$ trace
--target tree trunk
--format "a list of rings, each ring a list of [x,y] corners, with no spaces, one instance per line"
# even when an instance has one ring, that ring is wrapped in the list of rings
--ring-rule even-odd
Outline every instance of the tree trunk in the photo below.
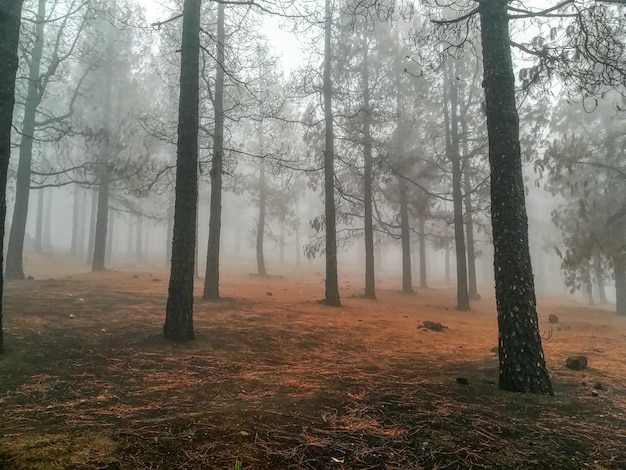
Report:
[[[105,163],[100,170],[96,220],[95,229],[93,258],[92,267],[92,271],[100,271],[106,269],[105,262],[107,240],[108,222],[109,203],[110,187],[109,170]],[[105,145],[101,161],[106,161],[108,158],[109,145]]]
[[[152,228],[156,228],[156,224],[152,220],[148,220],[148,229],[144,230],[143,251],[143,261],[150,259],[150,252],[151,234],[154,233],[150,226],[152,225]],[[197,241],[195,245],[198,245]]]
[[[257,270],[259,276],[267,276],[264,255],[264,236],[266,221],[266,192],[265,169],[265,161],[263,157],[260,162],[259,173],[259,214],[257,227],[256,246]],[[259,131],[259,138],[261,134]]]
[[[77,184],[74,185],[73,198],[72,225],[71,246],[70,251],[73,256],[76,256],[79,252],[79,247],[80,243],[79,238],[79,234],[81,230],[81,213],[80,208],[81,210],[80,186]]]
[[[514,77],[511,57],[506,0],[494,0],[479,3],[481,24],[484,76],[483,84],[485,92],[491,174],[491,209],[493,234],[495,283],[499,333],[499,388],[509,391],[554,394],[547,370],[539,331],[534,284],[528,241],[528,221],[526,212],[519,137],[519,120],[516,106]]]
[[[98,198],[98,194],[95,189],[91,189],[91,200],[89,218],[89,229],[88,252],[88,261],[94,260],[93,259],[95,236],[96,221]]]
[[[23,260],[24,244],[29,202],[31,166],[37,110],[41,102],[43,95],[40,70],[43,50],[46,19],[46,0],[39,0],[36,18],[35,38],[29,60],[29,67],[28,86],[21,132],[21,142],[19,148],[19,157],[16,182],[15,202],[7,250],[6,269],[6,279],[24,279]]]
[[[616,296],[616,313],[620,316],[626,316],[626,259],[617,256],[613,259]]]
[[[15,80],[18,67],[18,48],[22,6],[23,0],[0,0],[0,64],[3,64],[0,68],[0,353],[4,348],[2,307],[4,280],[3,260],[6,211],[7,206],[6,199],[6,192],[8,169],[11,151],[11,137],[13,114],[15,99]]]
[[[92,271],[106,270],[106,257],[108,222],[110,190],[110,171],[109,162],[111,155],[111,132],[113,77],[113,65],[114,55],[112,39],[108,36],[107,54],[103,74],[104,81],[102,102],[103,106],[103,118],[102,131],[104,135],[101,144],[100,154],[98,158],[98,195],[92,267]]]
[[[139,262],[143,261],[144,257],[143,234],[143,216],[140,214],[137,215],[136,229],[135,252],[135,259]]]
[[[109,220],[107,233],[106,254],[106,260],[107,264],[110,264],[113,255],[113,251],[114,235],[116,215],[114,211],[109,210]]]
[[[402,293],[409,294],[414,292],[412,285],[412,278],[411,247],[410,228],[407,195],[407,182],[403,179],[399,179],[400,199],[400,216],[401,234],[402,256]]]
[[[481,298],[477,289],[476,260],[473,221],[473,211],[471,179],[470,171],[471,167],[468,148],[468,139],[467,116],[463,115],[461,122],[461,127],[464,138],[463,141],[463,151],[465,162],[463,175],[465,198],[465,221],[467,256],[468,291],[470,300],[478,300]]]
[[[279,260],[281,265],[285,265],[285,247],[286,243],[285,238],[285,219],[281,218],[279,221],[280,226],[279,227]]]
[[[374,236],[373,230],[372,189],[373,180],[372,173],[372,147],[371,124],[369,69],[369,60],[367,34],[363,34],[362,41],[362,59],[363,63],[362,68],[363,108],[363,134],[364,156],[364,230],[365,252],[365,297],[371,299],[376,299],[375,286]]]
[[[172,250],[173,235],[174,219],[174,204],[170,203],[168,209],[167,215],[166,236],[166,250],[165,263],[167,267],[171,264]]]
[[[604,276],[599,258],[594,258],[593,267],[594,273],[598,287],[599,301],[600,304],[608,304],[604,282]]]
[[[81,195],[79,223],[78,238],[78,249],[77,253],[83,258],[88,248],[87,246],[89,242],[88,242],[87,238],[89,234],[87,227],[87,221],[89,216],[88,212],[88,208],[87,201],[88,193],[85,189],[81,189],[79,195]]]
[[[212,166],[210,174],[211,178],[211,192],[209,232],[206,269],[203,298],[214,300],[219,299],[219,264],[222,204],[222,184],[224,133],[224,107],[223,103],[224,87],[225,42],[226,38],[224,17],[225,13],[223,3],[218,3],[217,34],[217,58],[214,103],[214,132]]]
[[[325,123],[324,179],[326,245],[325,249],[326,267],[325,292],[325,304],[332,306],[341,306],[339,293],[338,278],[337,253],[336,214],[334,188],[334,134],[333,121],[332,98],[331,66],[332,60],[332,13],[330,0],[325,0],[325,26],[324,30],[325,44],[324,55],[323,88]]]
[[[418,219],[419,227],[419,259],[420,267],[419,265],[420,275],[420,288],[424,289],[428,288],[427,277],[426,243],[425,223],[426,215],[424,210],[419,216],[419,221]]]
[[[44,193],[45,195],[43,207],[44,213],[43,212],[42,241],[42,249],[52,252],[54,249],[52,245],[52,213],[54,191],[49,190]]]
[[[298,211],[297,215],[298,219],[296,223],[295,230],[295,247],[296,267],[300,268],[301,264],[301,260],[300,243],[301,245],[300,236],[300,221],[299,216],[300,218],[299,211]]]
[[[175,206],[171,268],[164,328],[164,337],[171,340],[180,341],[194,339],[193,323],[194,263],[196,240],[196,223],[198,188],[197,172],[199,112],[199,76],[200,26],[201,0],[185,0],[183,10],[183,25],[181,57],[180,90],[176,171]]]
[[[196,236],[195,234],[196,243],[194,259],[194,279],[200,279],[199,265],[200,259],[199,253],[200,227],[199,223],[200,213],[198,208],[196,212]]]
[[[590,268],[586,268],[583,274],[586,292],[587,295],[588,305],[594,305],[593,290],[593,285],[591,273],[591,268],[589,267]]]
[[[44,207],[44,188],[38,190],[37,207],[36,227],[35,234],[35,247],[34,245],[35,252],[40,253],[43,251],[43,239],[42,235],[43,231]]]
[[[466,311],[470,309],[468,288],[463,210],[462,175],[460,152],[459,125],[458,114],[459,96],[456,75],[456,70],[453,66],[452,58],[449,58],[444,75],[444,114],[446,125],[446,154],[452,165],[453,212],[455,241],[457,296],[457,310]]]

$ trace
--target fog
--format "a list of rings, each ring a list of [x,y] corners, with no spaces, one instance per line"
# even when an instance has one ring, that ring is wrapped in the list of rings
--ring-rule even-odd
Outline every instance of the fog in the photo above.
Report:
[[[30,111],[36,122],[29,163],[24,141],[16,132],[10,167],[7,220],[9,277],[23,274],[11,261],[36,251],[93,265],[96,232],[105,235],[106,268],[148,267],[168,269],[172,241],[181,27],[178,6],[165,2],[117,1],[104,8],[94,5],[73,9],[73,2],[27,2],[26,17],[43,16],[65,18],[46,23],[36,68],[29,45],[37,42],[36,20],[24,22],[15,127],[24,130]],[[427,40],[433,25],[422,20],[434,14],[432,10],[378,22],[337,9],[334,30],[333,83],[336,132],[335,187],[337,205],[339,273],[364,272],[364,170],[372,168],[373,233],[376,275],[402,277],[403,271],[400,188],[407,195],[413,284],[453,285],[458,279],[455,231],[454,158],[461,163],[457,182],[467,178],[459,201],[465,231],[471,218],[476,266],[470,269],[481,291],[493,289],[493,254],[490,218],[486,123],[481,95],[481,57],[477,35],[464,40],[471,46],[448,51]],[[216,69],[225,70],[225,130],[220,268],[257,272],[260,190],[266,198],[263,250],[269,273],[284,275],[298,269],[313,272],[324,271],[324,197],[322,179],[323,138],[320,69],[323,57],[319,26],[279,12],[273,15],[234,6],[226,14],[227,41],[223,65],[215,62],[216,7],[206,4],[202,26],[211,33],[202,40],[196,273],[202,278],[207,255],[214,125],[213,105]],[[602,138],[587,142],[589,155],[575,163],[567,154],[568,139],[586,135],[597,122],[622,122],[619,94],[604,93],[599,101],[576,103],[558,79],[531,87],[532,56],[515,56],[531,252],[537,293],[544,295],[573,297],[583,302],[602,285],[610,301],[615,302],[611,252],[604,250],[609,242],[581,251],[580,238],[590,235],[567,228],[577,216],[566,208],[588,193],[576,195],[575,172],[602,159]],[[21,237],[16,196],[29,190],[16,188],[17,175],[31,170],[23,252],[13,240]],[[532,44],[543,30],[534,23],[518,29],[516,39]],[[582,176],[586,188],[604,183],[610,176]],[[40,97],[29,96],[28,74],[41,84]],[[601,268],[584,287],[582,280],[592,263]],[[106,197],[102,199],[102,165],[108,166]],[[368,72],[368,103],[363,105],[363,79]],[[367,105],[369,118],[366,137],[361,109]],[[447,68],[453,69],[456,84],[446,81]],[[423,263],[419,258],[420,235],[426,251]],[[264,165],[268,180],[261,184],[259,165]],[[549,151],[561,145],[564,160]],[[108,206],[107,216],[98,213],[98,204]],[[365,43],[364,59],[354,52]],[[309,15],[320,15],[320,9],[311,5]],[[372,149],[371,157],[363,157],[365,147]]]

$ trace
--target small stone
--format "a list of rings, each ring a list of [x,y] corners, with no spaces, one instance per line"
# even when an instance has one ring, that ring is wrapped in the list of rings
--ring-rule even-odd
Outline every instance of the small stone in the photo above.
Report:
[[[240,435],[244,436],[248,436],[249,434],[248,432],[244,431],[240,431]]]
[[[134,274],[133,277],[135,279],[137,279],[139,276],[136,274]]]
[[[266,293],[267,296],[272,296],[273,294],[273,293],[269,291],[267,292]]]
[[[596,397],[598,397],[599,394],[598,393],[596,390],[592,390],[591,392],[591,396]]]
[[[456,380],[456,382],[462,385],[468,385],[469,382],[467,378],[463,377],[457,377]]]
[[[601,382],[596,382],[593,386],[594,389],[604,391],[608,390],[607,386],[603,383]]]
[[[575,355],[567,358],[566,363],[566,367],[572,370],[577,370],[579,371],[584,369],[587,367],[588,363],[587,357],[583,355]]]
[[[423,321],[423,326],[428,329],[434,331],[441,331],[447,327],[438,322],[427,321]]]
[[[550,314],[548,317],[548,322],[551,324],[556,324],[559,322],[559,318],[558,316],[554,314]]]
[[[162,280],[159,278],[153,278],[152,281],[155,282],[159,282]]]

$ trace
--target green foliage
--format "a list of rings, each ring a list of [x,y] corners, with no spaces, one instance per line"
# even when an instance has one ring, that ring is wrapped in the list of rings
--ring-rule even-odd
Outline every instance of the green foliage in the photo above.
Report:
[[[615,259],[621,259],[626,253],[626,209],[623,202],[626,195],[626,169],[623,165],[625,155],[623,130],[625,116],[615,112],[617,104],[613,96],[599,101],[594,113],[587,113],[582,104],[572,105],[563,101],[555,109],[552,130],[557,137],[550,143],[542,159],[538,160],[535,165],[538,172],[546,177],[545,189],[560,199],[561,203],[552,213],[552,222],[561,232],[562,244],[554,248],[561,259],[566,282],[572,292],[591,287],[593,270],[599,275],[604,276],[603,271],[611,267]]]

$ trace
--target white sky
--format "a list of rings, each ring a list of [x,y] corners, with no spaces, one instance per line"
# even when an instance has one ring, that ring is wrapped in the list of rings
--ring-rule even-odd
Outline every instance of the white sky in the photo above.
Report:
[[[264,20],[264,25],[263,34],[270,40],[270,45],[277,55],[281,57],[281,62],[287,74],[303,64],[302,53],[298,46],[297,38],[292,34],[284,31],[279,28],[279,19],[265,15]],[[182,5],[176,11],[172,11],[168,6],[172,3],[167,0],[139,0],[137,1],[145,7],[147,19],[150,24],[155,22],[167,20],[168,18],[180,13],[182,10]]]

